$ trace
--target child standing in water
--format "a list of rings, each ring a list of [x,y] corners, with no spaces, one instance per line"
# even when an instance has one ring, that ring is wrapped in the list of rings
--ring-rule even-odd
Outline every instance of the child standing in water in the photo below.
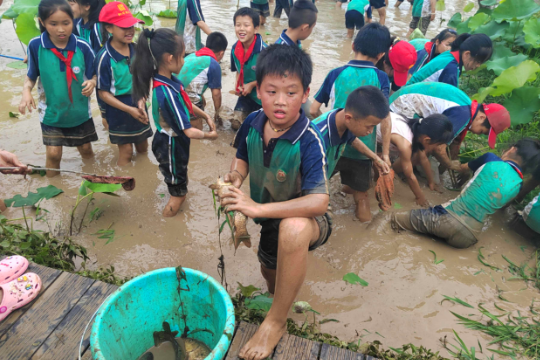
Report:
[[[171,217],[176,215],[186,198],[188,181],[187,168],[189,157],[190,139],[217,139],[217,134],[214,122],[210,116],[192,104],[180,81],[171,74],[180,72],[184,63],[185,48],[182,38],[172,30],[162,28],[157,30],[144,29],[139,38],[136,48],[136,56],[132,66],[133,76],[133,103],[137,103],[142,99],[147,100],[152,84],[152,114],[157,131],[153,139],[152,150],[159,164],[159,168],[163,175],[171,197],[162,213],[164,217]],[[190,126],[190,113],[205,118],[210,130],[208,134]]]
[[[31,112],[36,106],[31,92],[39,76],[38,91],[39,98],[38,109],[43,136],[43,142],[46,147],[46,167],[58,169],[62,158],[63,146],[76,147],[84,160],[94,156],[91,143],[98,140],[91,113],[90,97],[96,85],[96,78],[94,74],[94,54],[89,44],[73,34],[73,14],[70,5],[64,0],[42,0],[38,7],[38,12],[41,35],[31,40],[28,46],[28,72],[24,84],[19,110],[23,115],[27,108]],[[46,176],[56,176],[58,172],[49,170]]]
[[[103,31],[101,26],[99,23],[99,16],[102,9],[105,5],[105,0],[72,0],[68,2],[71,6],[75,16],[77,13],[77,16],[74,21],[74,26],[73,33],[88,42],[91,46],[95,54],[97,54],[106,41],[106,37],[102,36],[107,33]]]
[[[98,82],[98,96],[105,104],[109,125],[109,135],[111,143],[118,145],[119,155],[117,165],[124,166],[131,162],[134,144],[138,153],[146,153],[148,146],[147,139],[153,135],[146,112],[136,106],[132,100],[132,76],[130,70],[130,64],[135,55],[135,48],[133,44],[133,37],[135,33],[135,24],[144,22],[134,17],[122,2],[111,2],[104,7],[99,18],[102,25],[111,35],[104,47],[98,54],[95,60]]]
[[[201,30],[209,36],[212,31],[206,23],[201,9],[200,0],[178,0],[177,19],[175,27],[177,33],[183,37],[185,46],[185,54],[188,55],[197,51],[203,48],[201,37]]]
[[[270,13],[268,0],[251,0],[250,5],[250,7],[254,10],[259,13],[260,19],[260,25],[264,25],[266,22],[266,18],[270,16]]]

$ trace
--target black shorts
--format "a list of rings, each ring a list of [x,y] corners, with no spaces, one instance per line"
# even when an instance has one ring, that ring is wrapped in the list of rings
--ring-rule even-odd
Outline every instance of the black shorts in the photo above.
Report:
[[[373,177],[372,160],[365,160],[353,159],[345,157],[341,157],[335,168],[334,173],[340,172],[341,179],[341,183],[348,186],[355,191],[366,192],[372,187]]]
[[[373,8],[377,9],[381,8],[386,7],[386,5],[385,0],[370,0],[370,4]]]
[[[281,219],[269,219],[261,223],[261,237],[258,252],[258,258],[261,265],[268,269],[273,269],[274,271],[277,267],[278,245],[279,230]],[[327,212],[325,215],[314,218],[317,222],[319,226],[319,237],[317,241],[309,247],[308,251],[312,251],[326,243],[332,232],[332,220],[329,214]]]
[[[61,146],[74,147],[81,146],[87,143],[93,142],[98,140],[98,138],[92,117],[90,119],[77,126],[69,128],[63,128],[46,125],[40,122],[41,126],[43,139],[43,144],[47,146]]]
[[[264,4],[256,4],[252,2],[250,4],[251,9],[255,10],[258,13],[265,18],[270,16],[270,11],[268,2]]]
[[[360,11],[354,10],[348,10],[345,14],[345,18],[346,28],[349,29],[361,29],[364,25],[364,15],[359,12]]]

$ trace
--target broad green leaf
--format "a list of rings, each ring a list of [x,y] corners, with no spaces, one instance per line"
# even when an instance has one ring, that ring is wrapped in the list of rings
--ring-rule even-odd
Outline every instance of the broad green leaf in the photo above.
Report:
[[[536,4],[534,0],[508,0],[503,2],[498,6],[494,10],[492,14],[492,19],[499,21],[506,20],[510,20],[515,21],[524,19],[529,17],[540,10],[540,6]]]
[[[242,284],[238,282],[238,288],[243,296],[247,298],[252,296],[256,291],[260,291],[260,289],[252,285],[247,286],[243,286]]]
[[[40,2],[40,0],[15,0],[12,9],[16,14],[20,15],[24,13],[30,14],[33,18],[38,12],[38,6]]]
[[[436,3],[436,11],[445,11],[445,9],[446,9],[444,0],[438,0]]]
[[[507,33],[507,29],[509,28],[509,24],[507,22],[499,23],[495,21],[489,21],[489,22],[476,28],[474,32],[472,32],[476,34],[481,33],[488,35],[492,40],[502,37]]]
[[[156,15],[159,17],[172,18],[176,18],[177,16],[177,11],[169,9],[161,11]]]
[[[456,28],[462,21],[462,17],[461,13],[455,13],[451,18],[448,23],[448,26],[454,28]]]
[[[490,94],[494,96],[498,96],[512,92],[515,89],[524,86],[525,82],[536,80],[536,74],[540,69],[540,65],[530,59],[522,62],[516,67],[512,67],[505,70],[501,73],[501,75],[494,80],[492,86],[496,88]]]
[[[1,18],[4,19],[15,19],[18,15],[13,9],[13,5],[11,5],[11,7],[2,14]]]
[[[472,10],[473,10],[475,4],[473,2],[470,2],[464,7],[463,11],[466,13],[471,11]]]
[[[11,207],[33,206],[43,199],[49,199],[58,195],[64,191],[52,185],[48,185],[50,186],[38,188],[36,193],[29,192],[26,198],[24,198],[20,195],[16,195],[10,199],[6,199],[5,202],[6,206]]]
[[[481,5],[486,6],[493,6],[497,4],[498,2],[498,0],[484,0],[480,2]]]
[[[536,87],[526,86],[514,90],[511,96],[502,103],[510,113],[512,122],[512,125],[523,124],[530,122],[533,118],[534,114],[540,110],[540,88]]]
[[[142,12],[139,12],[135,14],[134,17],[144,21],[145,23],[144,25],[148,27],[151,26],[152,26],[153,22],[152,17],[148,15],[146,15]]]
[[[476,100],[477,102],[482,103],[485,99],[494,89],[493,87],[488,87],[484,88],[480,88],[478,93],[472,96],[471,98],[472,100]]]
[[[267,294],[263,294],[257,296],[252,299],[248,297],[245,301],[245,304],[248,309],[262,310],[268,312],[270,309],[274,298],[270,298]]]
[[[468,25],[470,18],[469,18],[463,22],[457,25],[456,30],[458,34],[466,33],[470,32]]]
[[[525,35],[525,41],[530,44],[535,48],[540,47],[540,19],[536,18],[530,18],[524,25],[523,31]]]
[[[474,31],[475,30],[482,25],[484,25],[489,18],[489,16],[488,15],[483,13],[479,13],[470,18],[468,25],[470,29]]]
[[[502,38],[504,40],[511,44],[515,44],[514,43],[520,36],[524,36],[523,29],[524,25],[524,21],[513,21],[509,22],[509,23],[505,21],[500,24],[509,24]]]
[[[22,62],[23,61],[15,61],[8,63],[6,66],[10,68],[17,69],[25,69],[27,68],[27,64]]]
[[[94,192],[99,193],[112,193],[120,189],[123,186],[120,184],[110,184],[92,183],[86,180],[85,180],[83,184],[86,187]]]
[[[528,56],[523,54],[518,54],[518,55],[507,57],[500,58],[496,60],[491,60],[486,63],[487,69],[494,71],[495,75],[500,75],[503,71],[513,66],[517,66],[528,58]]]
[[[34,15],[29,13],[22,13],[17,17],[15,21],[16,27],[16,32],[18,37],[20,41],[27,45],[31,39],[40,35],[40,31],[37,27],[35,20]]]
[[[494,43],[493,44],[493,53],[490,59],[491,61],[506,57],[514,56],[518,54],[513,52],[510,48],[508,48],[505,42],[496,42]]]
[[[409,38],[412,40],[419,38],[424,38],[424,36],[422,32],[417,27],[411,34]]]
[[[349,273],[345,275],[344,274],[343,280],[349,283],[350,284],[359,284],[364,287],[368,286],[368,282],[360,278],[357,274],[353,273]]]

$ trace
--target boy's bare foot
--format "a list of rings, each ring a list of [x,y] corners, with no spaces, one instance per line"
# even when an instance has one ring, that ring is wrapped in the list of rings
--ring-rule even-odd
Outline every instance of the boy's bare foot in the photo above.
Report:
[[[247,360],[262,360],[270,356],[281,338],[286,331],[286,323],[279,322],[279,323],[266,318],[257,331],[241,350],[239,354],[239,358]]]
[[[162,213],[163,217],[171,217],[175,216],[178,212],[186,197],[187,196],[180,197],[172,196],[169,200]]]

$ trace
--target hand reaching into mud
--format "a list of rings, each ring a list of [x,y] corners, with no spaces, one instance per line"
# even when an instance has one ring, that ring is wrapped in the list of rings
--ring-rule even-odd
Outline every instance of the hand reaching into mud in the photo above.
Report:
[[[374,163],[378,170],[381,174],[388,174],[390,171],[390,166],[384,161],[380,158],[378,158]]]
[[[431,205],[428,200],[424,197],[422,198],[417,198],[416,200],[416,204],[422,207],[427,208],[431,206]]]
[[[0,167],[17,167],[20,169],[14,170],[6,170],[1,172],[5,174],[26,174],[28,171],[28,167],[20,162],[16,155],[6,151],[0,149]]]
[[[227,211],[238,211],[251,218],[255,218],[259,217],[259,210],[261,205],[252,200],[248,195],[244,194],[241,190],[234,187],[229,187],[230,193],[224,194],[221,199],[221,204]]]
[[[232,171],[224,175],[224,181],[227,182],[232,183],[233,187],[240,188],[244,180],[244,179],[240,173],[236,171]]]
[[[436,192],[441,193],[443,192],[440,186],[437,184],[433,182],[431,183],[428,184],[428,185],[431,191],[435,191]]]

